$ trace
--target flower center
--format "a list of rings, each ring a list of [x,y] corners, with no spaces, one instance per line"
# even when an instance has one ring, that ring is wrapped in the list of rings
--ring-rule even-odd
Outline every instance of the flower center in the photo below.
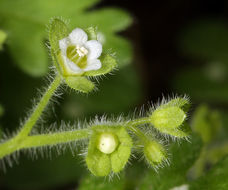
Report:
[[[106,154],[110,154],[115,151],[118,145],[118,140],[116,136],[112,134],[108,133],[104,133],[100,135],[99,140],[97,146],[98,149],[102,152]]]
[[[88,54],[88,50],[85,47],[81,46],[77,46],[79,45],[75,46],[71,45],[72,46],[68,46],[67,49],[66,54],[67,52],[67,58],[77,65],[78,67],[82,69],[86,68],[87,64],[87,57],[86,55]]]

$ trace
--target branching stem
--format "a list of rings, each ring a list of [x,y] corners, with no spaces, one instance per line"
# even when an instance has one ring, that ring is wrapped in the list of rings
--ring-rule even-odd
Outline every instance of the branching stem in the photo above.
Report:
[[[61,77],[60,75],[56,75],[55,79],[53,81],[47,89],[46,91],[40,100],[40,101],[36,106],[33,112],[22,127],[18,134],[4,143],[0,144],[0,158],[2,158],[7,155],[21,148],[21,144],[22,146],[26,140],[32,138],[28,136],[34,126],[41,115],[43,111],[47,105],[50,99],[53,95],[58,87],[60,86],[61,82]]]
[[[144,118],[140,118],[127,122],[125,125],[126,128],[131,131],[136,135],[145,143],[149,140],[148,139],[146,135],[142,132],[141,131],[141,130],[137,128],[137,126],[146,124],[150,122],[148,117],[142,117]]]
[[[48,134],[45,134],[29,136],[29,134],[35,124],[41,115],[48,102],[53,94],[60,84],[62,79],[58,75],[51,84],[37,105],[34,111],[31,116],[26,122],[19,133],[14,137],[4,143],[0,144],[0,159],[12,153],[21,149],[32,148],[36,147],[47,146],[70,142],[79,140],[89,138],[90,133],[90,129],[85,129],[70,131],[60,132]],[[136,127],[150,122],[148,117],[143,117],[124,123],[125,127],[133,132],[143,141],[147,141],[147,138],[144,133],[140,131],[141,130]]]
[[[38,135],[28,136],[23,139],[13,138],[6,142],[0,145],[0,158],[1,158],[14,152],[21,149],[38,147],[54,145],[62,143],[66,143],[83,139],[88,138],[90,134],[90,130],[88,129],[82,129],[80,130],[70,131],[54,133],[50,134],[44,134]]]

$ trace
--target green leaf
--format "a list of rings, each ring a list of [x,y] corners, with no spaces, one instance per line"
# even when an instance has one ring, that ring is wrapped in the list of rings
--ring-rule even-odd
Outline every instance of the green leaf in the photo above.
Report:
[[[201,139],[197,136],[193,135],[190,143],[186,141],[182,142],[177,142],[171,145],[170,150],[170,155],[172,155],[172,157],[170,161],[170,166],[165,166],[167,167],[162,168],[157,172],[153,170],[148,170],[147,174],[146,174],[138,188],[138,189],[143,190],[167,190],[172,188],[178,186],[188,183],[186,175],[188,175],[186,173],[196,160],[198,158],[202,144]]]
[[[116,67],[117,63],[115,59],[112,55],[106,54],[104,54],[99,58],[102,64],[102,66],[99,70],[95,70],[89,71],[84,74],[87,76],[92,76],[103,75],[110,72],[111,71]]]
[[[78,190],[94,190],[94,187],[97,190],[125,190],[124,185],[125,179],[124,181],[124,176],[121,176],[121,180],[117,178],[115,178],[109,181],[110,180],[105,180],[102,178],[95,177],[91,175],[84,176],[79,186]]]
[[[45,74],[48,69],[48,58],[47,49],[45,48],[44,41],[46,36],[45,27],[48,23],[49,19],[56,16],[61,16],[67,19],[71,19],[71,29],[78,27],[81,28],[86,28],[90,26],[97,26],[99,31],[103,34],[105,39],[104,46],[105,49],[111,49],[116,52],[116,55],[119,61],[119,67],[128,64],[131,59],[131,49],[130,44],[120,37],[115,33],[125,29],[128,25],[129,26],[132,20],[130,16],[124,11],[115,8],[95,10],[93,11],[88,11],[88,8],[92,7],[99,0],[64,0],[66,1],[58,0],[53,1],[51,0],[38,0],[34,1],[26,0],[16,0],[12,1],[4,0],[0,0],[0,25],[2,29],[9,32],[9,50],[16,64],[24,71],[34,76],[40,76]]]
[[[228,157],[226,157],[217,164],[205,175],[192,183],[190,187],[190,190],[200,190],[204,189],[217,190],[227,190],[228,188]]]
[[[0,50],[2,50],[3,46],[3,44],[5,41],[7,37],[7,35],[4,31],[0,30]]]
[[[65,77],[65,81],[68,86],[73,89],[80,92],[84,93],[88,93],[94,89],[95,85],[89,80],[84,77],[74,76],[76,77],[70,76],[69,77]]]

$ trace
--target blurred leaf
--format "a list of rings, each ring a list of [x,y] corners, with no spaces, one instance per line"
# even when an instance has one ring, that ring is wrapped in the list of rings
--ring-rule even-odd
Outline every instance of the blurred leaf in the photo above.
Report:
[[[221,21],[217,20],[211,20],[207,19],[209,20],[200,20],[193,23],[186,27],[182,32],[180,39],[180,48],[185,52],[188,54],[199,57],[209,59],[207,60],[226,61],[227,64],[228,62],[228,53],[227,55],[228,49],[228,27],[226,23],[226,22]]]
[[[200,152],[201,146],[202,144],[200,139],[198,136],[194,135],[193,137],[192,135],[191,143],[187,141],[185,141],[181,142],[181,144],[177,142],[171,145],[170,150],[172,157],[171,162],[170,160],[171,165],[160,169],[157,172],[153,170],[148,171],[147,175],[143,178],[140,186],[139,187],[140,190],[165,190],[188,183],[186,176],[188,170],[193,164],[198,157]]]
[[[219,112],[212,110],[209,109],[207,105],[202,105],[198,107],[195,112],[192,119],[192,126],[193,130],[201,136],[205,144],[209,143],[217,137],[219,130],[220,128],[221,130],[221,118],[219,114]]]
[[[4,31],[0,30],[0,50],[2,50],[3,46],[2,48],[4,41],[5,43],[5,41],[7,37],[7,35]]]
[[[91,175],[88,175],[84,177],[83,178],[78,189],[79,190],[113,190],[124,190],[124,183],[125,181],[123,176],[121,176],[121,179],[115,178],[111,180],[110,180],[103,178],[96,177]]]
[[[32,75],[37,76],[45,74],[48,68],[48,58],[47,51],[43,43],[46,36],[45,29],[45,25],[48,24],[49,19],[54,16],[62,16],[67,19],[71,19],[71,28],[79,27],[86,28],[92,25],[97,26],[104,36],[104,48],[110,48],[117,53],[115,54],[119,60],[119,65],[122,66],[129,63],[131,59],[131,53],[130,44],[125,40],[117,36],[115,33],[123,30],[132,23],[130,16],[125,12],[119,9],[106,8],[95,11],[84,11],[92,6],[99,1],[97,0],[64,0],[66,1],[58,0],[53,1],[51,0],[38,0],[34,1],[26,0],[16,0],[12,1],[4,0],[0,0],[0,25],[2,29],[8,31],[9,35],[8,46],[16,64],[24,71]]]
[[[181,51],[187,55],[193,57],[195,63],[204,61],[207,64],[201,65],[197,64],[191,68],[186,68],[178,73],[174,80],[174,84],[175,88],[181,93],[183,92],[188,94],[193,100],[202,101],[207,101],[219,103],[223,103],[228,101],[228,88],[227,84],[228,80],[228,34],[228,27],[225,21],[219,20],[207,19],[196,21],[188,25],[182,32],[179,39]]]
[[[0,105],[0,119],[4,113],[4,110],[1,104]],[[1,139],[3,134],[1,124],[0,127],[0,139]]]
[[[223,119],[223,115],[219,112],[214,110],[210,110],[208,106],[203,104],[198,107],[197,108],[193,115],[192,122],[192,126],[193,130],[201,136],[204,143],[204,146],[201,151],[200,156],[191,169],[191,173],[193,178],[197,178],[201,176],[206,172],[208,171],[208,168],[212,166],[222,158],[228,153],[228,145],[226,141],[228,135],[222,127],[226,126],[226,125],[222,119]]]
[[[4,109],[2,105],[0,103],[0,118],[4,113]]]
[[[191,186],[190,185],[190,190],[200,190],[204,189],[217,190],[227,190],[228,188],[228,157],[226,157],[226,158],[222,160],[215,166],[204,176],[193,182]]]
[[[203,101],[206,102],[210,102],[223,103],[228,101],[228,90],[227,81],[225,80],[223,81],[219,81],[211,80],[204,71],[204,70],[199,67],[194,67],[196,68],[186,68],[186,69],[179,72],[179,74],[176,74],[175,78],[173,79],[173,83],[174,89],[178,90],[179,93],[185,93],[189,95],[193,100],[194,102],[198,101],[199,102]]]

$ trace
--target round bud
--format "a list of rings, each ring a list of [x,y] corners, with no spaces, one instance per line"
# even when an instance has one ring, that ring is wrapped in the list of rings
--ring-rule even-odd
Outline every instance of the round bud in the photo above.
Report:
[[[99,137],[98,139],[97,148],[102,152],[106,154],[110,154],[115,151],[118,145],[118,141],[117,137],[113,134],[109,133],[102,133]]]
[[[144,147],[144,154],[148,162],[152,165],[161,164],[162,162],[166,157],[165,149],[164,149],[162,145],[155,141],[151,141],[147,143]]]

